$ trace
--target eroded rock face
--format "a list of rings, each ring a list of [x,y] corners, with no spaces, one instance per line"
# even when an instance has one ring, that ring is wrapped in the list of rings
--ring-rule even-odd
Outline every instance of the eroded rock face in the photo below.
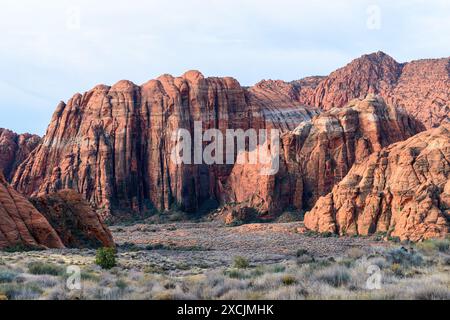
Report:
[[[356,98],[363,98],[370,94],[379,94],[383,96],[395,86],[401,74],[403,66],[387,55],[382,52],[366,55],[354,60],[344,67],[333,72],[324,80],[318,85],[315,91],[312,103],[326,110],[336,107],[343,107],[350,101]]]
[[[428,128],[439,126],[440,124],[450,122],[450,58],[432,59],[414,61],[404,65],[401,75],[397,82],[397,84],[390,94],[394,102],[403,107],[407,110],[409,114],[419,120]]]
[[[90,202],[100,208],[127,210],[134,212],[141,212],[154,207],[160,210],[168,209],[175,205],[185,211],[196,211],[211,200],[219,200],[223,192],[223,186],[232,169],[232,165],[178,164],[171,161],[170,156],[175,144],[171,137],[180,128],[187,129],[193,135],[194,121],[202,121],[203,129],[216,128],[223,132],[227,129],[248,129],[277,128],[284,132],[294,129],[300,122],[311,119],[318,112],[313,108],[304,108],[287,96],[276,95],[264,88],[243,89],[233,78],[205,78],[198,71],[190,71],[180,77],[165,75],[139,86],[127,81],[121,81],[111,87],[100,85],[82,95],[77,93],[67,104],[62,103],[57,107],[42,143],[18,169],[13,182],[14,187],[27,195],[43,195],[67,188],[78,191]]]
[[[328,77],[311,77],[292,82],[274,81],[262,81],[255,86],[269,88],[272,92],[282,95],[286,95],[304,105],[314,106],[326,111],[336,107],[341,108],[354,99],[363,99],[369,94],[376,94],[381,96],[390,104],[394,104],[405,109],[411,115],[424,124],[426,128],[436,127],[443,123],[449,122],[450,116],[450,58],[418,60],[406,63],[398,63],[391,57],[382,52],[379,52],[361,56],[345,66],[333,72]]]
[[[380,97],[370,96],[365,99],[352,101],[344,108],[334,108],[315,117],[310,121],[304,121],[294,130],[286,133],[282,136],[280,148],[281,152],[279,170],[276,175],[260,175],[263,165],[236,164],[227,180],[225,189],[228,202],[244,203],[255,208],[260,212],[265,212],[276,214],[289,207],[300,209],[308,209],[312,207],[317,199],[331,191],[334,185],[344,178],[354,163],[361,163],[371,154],[395,142],[404,140],[416,134],[424,129],[422,125],[407,115],[404,111],[393,106],[388,106]]]
[[[321,232],[333,232],[343,235],[366,235],[378,232],[385,233],[391,236],[417,241],[422,239],[444,237],[448,232],[450,212],[450,125],[443,126],[423,132],[405,141],[394,144],[378,152],[373,153],[367,160],[354,166],[343,180],[333,188],[331,193],[319,199],[312,211],[305,215],[305,226],[310,229]]]
[[[65,246],[71,248],[86,248],[109,247],[115,247],[114,242],[111,234],[108,228],[103,222],[100,217],[91,207],[87,201],[83,199],[81,195],[72,190],[62,190],[56,193],[31,199],[33,204],[45,217],[56,231]]]
[[[9,182],[12,178],[17,168],[39,144],[41,140],[40,136],[28,134],[28,133],[19,135],[7,129],[0,128],[0,170]]]
[[[60,238],[42,214],[36,210],[30,202],[8,185],[3,175],[0,172],[0,249],[11,248],[63,248],[64,246]]]
[[[313,95],[308,104],[316,106],[326,110],[336,107],[344,107],[351,99],[364,97],[369,93],[378,94],[390,103],[394,103],[403,108],[428,128],[439,126],[441,123],[448,122],[450,118],[450,58],[421,60],[402,64],[398,63],[391,57],[381,52],[365,55],[353,61],[346,66],[333,72],[317,86]]]

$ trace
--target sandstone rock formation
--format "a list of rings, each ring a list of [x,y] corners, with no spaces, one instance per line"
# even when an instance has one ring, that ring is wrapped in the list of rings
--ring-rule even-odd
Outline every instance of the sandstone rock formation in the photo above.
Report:
[[[0,170],[9,182],[12,178],[17,168],[37,146],[40,142],[41,138],[38,135],[24,134],[19,135],[7,129],[0,128]]]
[[[114,242],[111,234],[108,228],[102,221],[99,216],[82,197],[81,195],[72,190],[62,190],[57,193],[30,199],[34,206],[42,213],[59,235],[64,245],[70,248],[86,248],[109,247],[115,247]]]
[[[350,101],[356,98],[363,98],[368,94],[378,94],[384,96],[395,86],[402,71],[402,65],[398,63],[391,57],[381,52],[366,55],[354,60],[344,67],[333,72],[317,86],[311,104],[319,106],[323,109],[328,110],[334,107],[343,107]]]
[[[440,127],[423,132],[405,141],[394,144],[380,151],[373,153],[368,160],[354,166],[343,180],[333,188],[331,193],[319,199],[312,211],[305,215],[305,226],[310,229],[321,232],[334,232],[344,235],[366,235],[378,232],[386,233],[390,236],[417,241],[424,239],[442,237],[448,233],[450,213],[450,126],[445,124]]]
[[[50,225],[43,215],[36,210],[30,202],[8,185],[2,174],[0,172],[0,249],[11,248],[62,248],[64,246],[56,232]]]
[[[407,115],[404,111],[393,106],[387,106],[381,98],[374,96],[368,96],[365,100],[353,100],[344,108],[334,108],[315,117],[310,121],[304,121],[295,130],[285,133],[282,137],[279,171],[276,175],[260,175],[261,165],[238,164],[234,166],[225,186],[226,202],[244,203],[260,212],[279,213],[284,209],[291,207],[298,209],[308,209],[312,207],[317,199],[331,191],[332,187],[346,175],[354,163],[359,163],[365,160],[372,152],[379,151],[383,148],[395,142],[404,140],[416,134],[424,129],[422,125]]]
[[[294,129],[300,122],[311,119],[318,112],[313,108],[303,108],[295,101],[283,95],[276,95],[263,88],[244,89],[233,78],[205,78],[198,71],[191,71],[178,78],[165,75],[139,86],[127,81],[121,81],[111,87],[100,85],[82,95],[77,94],[65,104],[61,102],[54,114],[42,143],[18,169],[13,182],[15,188],[27,195],[45,194],[68,188],[82,193],[84,197],[99,208],[115,209],[141,212],[155,207],[162,210],[175,206],[186,211],[197,211],[206,203],[221,198],[224,184],[232,169],[232,165],[176,164],[169,159],[175,144],[171,136],[181,127],[193,133],[194,121],[202,121],[203,129],[216,128],[223,132],[227,129],[248,129],[275,128],[285,131]]]
[[[286,94],[303,104],[317,107],[323,110],[328,110],[334,107],[343,107],[352,100],[364,98],[369,94],[376,94],[381,96],[390,104],[394,104],[404,108],[407,112],[421,122],[428,128],[435,127],[450,120],[450,58],[418,60],[406,63],[398,63],[391,57],[382,52],[378,52],[362,56],[354,60],[344,67],[332,72],[328,77],[312,77],[292,82],[274,81],[261,81],[257,86],[262,87],[270,87],[273,92],[280,94]]]
[[[411,115],[421,122],[428,128],[434,127],[450,120],[450,58],[421,60],[401,64],[382,52],[362,56],[346,66],[332,73],[318,85],[310,104],[327,110],[333,107],[343,107],[346,103],[354,98],[363,98],[369,93],[378,94],[388,101],[404,108]]]
[[[126,214],[139,214],[153,209],[166,210],[174,207],[189,212],[202,212],[220,203],[235,202],[272,215],[290,207],[309,210],[318,198],[330,192],[332,187],[344,177],[353,165],[392,143],[406,139],[424,129],[444,123],[449,119],[450,69],[450,58],[417,61],[401,64],[381,51],[357,59],[326,77],[312,77],[290,82],[265,80],[250,88],[243,88],[234,78],[205,78],[199,71],[190,71],[179,77],[165,75],[139,86],[124,80],[112,86],[100,85],[83,94],[76,94],[66,103],[59,104],[42,142],[16,170],[12,183],[15,188],[27,196],[45,195],[64,189],[74,189],[98,209]],[[176,143],[172,138],[177,129],[185,129],[194,136],[195,121],[202,121],[204,131],[211,128],[219,129],[224,136],[227,129],[279,129],[283,133],[279,171],[276,175],[266,176],[258,174],[265,165],[217,164],[176,164],[169,158]],[[259,147],[244,153],[247,157],[258,151]],[[377,98],[373,98],[373,93],[383,98],[387,105]],[[235,150],[233,157],[238,156],[239,150]],[[365,100],[356,103],[355,98]]]
[[[400,78],[398,79],[396,87],[389,93],[393,101],[407,110],[409,114],[419,120],[428,128],[436,127],[442,123],[446,123],[450,122],[450,57],[443,59],[432,59],[413,61],[404,65]]]

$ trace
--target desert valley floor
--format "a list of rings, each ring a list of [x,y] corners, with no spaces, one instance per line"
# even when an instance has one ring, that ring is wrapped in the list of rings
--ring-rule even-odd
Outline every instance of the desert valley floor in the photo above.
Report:
[[[255,224],[228,227],[216,222],[191,223],[187,222],[161,224],[136,224],[129,226],[112,226],[111,230],[118,248],[118,266],[108,271],[104,271],[94,263],[96,251],[88,249],[57,249],[42,251],[0,253],[0,299],[265,299],[450,299],[450,269],[449,240],[431,240],[415,245],[381,240],[382,236],[362,237],[336,237],[311,233],[303,233],[302,222]],[[66,284],[67,277],[66,269],[70,264],[81,268],[81,290],[68,290]]]

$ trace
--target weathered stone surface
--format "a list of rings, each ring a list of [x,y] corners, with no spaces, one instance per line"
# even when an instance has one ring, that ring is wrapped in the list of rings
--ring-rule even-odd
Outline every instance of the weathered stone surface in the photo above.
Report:
[[[28,134],[28,133],[19,135],[7,129],[0,128],[0,170],[9,182],[12,178],[17,168],[39,144],[41,140],[40,136]]]
[[[432,59],[413,61],[404,65],[401,75],[394,89],[389,94],[393,101],[407,110],[409,114],[419,120],[428,128],[439,126],[442,123],[448,123],[450,120],[450,58]]]
[[[354,163],[359,163],[363,161],[372,153],[395,142],[404,140],[423,130],[423,126],[407,115],[404,111],[393,106],[388,106],[381,98],[374,96],[369,96],[365,99],[352,101],[344,108],[334,108],[315,117],[310,121],[304,121],[295,130],[284,133],[281,140],[279,172],[275,175],[260,175],[261,170],[265,169],[265,165],[236,164],[233,169],[225,185],[226,202],[244,203],[258,209],[259,212],[276,214],[289,207],[300,209],[308,209],[312,207],[317,199],[331,191],[332,187],[346,175]]]
[[[353,61],[346,66],[333,72],[317,86],[312,97],[308,100],[308,104],[316,106],[326,110],[336,107],[344,107],[351,99],[364,97],[369,93],[378,94],[386,100],[404,108],[410,114],[420,121],[428,128],[439,126],[441,123],[448,122],[450,118],[450,58],[421,60],[402,64],[398,63],[391,57],[381,52],[365,55]]]
[[[8,185],[3,175],[0,172],[0,249],[11,248],[63,248],[64,246],[61,240],[55,231],[50,225],[43,215],[36,210],[30,202]]]
[[[350,235],[355,234],[364,235],[382,232],[392,236],[415,241],[430,238],[444,237],[448,233],[450,212],[450,125],[445,124],[440,127],[423,132],[405,141],[394,144],[380,151],[373,153],[367,160],[354,166],[343,180],[333,188],[331,193],[319,199],[314,208],[305,217],[305,226],[310,229],[321,232],[333,232]]]
[[[383,96],[395,86],[402,72],[402,65],[398,63],[392,58],[382,52],[366,55],[354,60],[344,67],[333,72],[316,87],[312,103],[326,110],[336,107],[343,107],[350,101],[356,98],[364,98],[368,94],[379,94]]]
[[[251,90],[260,90],[267,93],[270,93],[272,97],[278,97],[283,96],[288,99],[300,102],[300,104],[307,106],[310,105],[314,105],[314,97],[317,86],[327,77],[316,76],[312,76],[290,82],[286,82],[281,80],[263,80],[256,84]]]
[[[109,247],[115,247],[114,242],[111,234],[108,228],[103,222],[100,217],[91,207],[87,201],[83,199],[81,195],[72,190],[62,190],[57,193],[30,199],[34,206],[44,215],[51,225],[57,232],[65,246],[71,248],[86,248]]]
[[[121,81],[111,87],[100,85],[82,95],[77,94],[65,104],[61,102],[55,112],[42,143],[20,167],[14,178],[14,187],[27,195],[45,194],[68,188],[82,193],[84,197],[99,208],[116,209],[141,212],[153,207],[162,210],[175,206],[186,211],[197,211],[206,203],[221,198],[224,184],[232,169],[232,165],[206,165],[176,164],[169,159],[175,143],[171,136],[181,127],[193,133],[194,121],[203,121],[203,129],[217,128],[223,132],[227,129],[250,129],[275,128],[285,131],[293,130],[300,122],[311,119],[318,112],[313,108],[304,108],[288,97],[274,94],[267,89],[255,87],[248,90],[241,87],[237,81],[231,78],[205,78],[197,71],[191,71],[178,78],[165,75],[139,86],[127,81]]]

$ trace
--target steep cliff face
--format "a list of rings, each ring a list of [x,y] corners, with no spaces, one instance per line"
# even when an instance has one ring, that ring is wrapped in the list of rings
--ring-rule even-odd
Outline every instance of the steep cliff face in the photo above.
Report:
[[[24,134],[19,135],[7,129],[0,128],[0,172],[2,172],[7,180],[10,181],[14,175],[17,168],[37,146],[40,143],[41,139],[38,135]]]
[[[0,172],[0,249],[19,247],[34,248],[63,248],[64,246],[58,235],[42,214],[37,211],[30,202],[8,185],[3,175]]]
[[[370,96],[365,99],[353,101],[343,108],[334,108],[315,117],[310,121],[304,121],[294,130],[283,134],[281,141],[281,154],[278,174],[271,176],[260,175],[261,166],[256,166],[247,164],[235,165],[230,176],[227,181],[225,190],[229,201],[247,204],[263,212],[278,213],[288,207],[294,207],[298,209],[307,209],[312,207],[317,199],[331,191],[333,186],[344,178],[354,163],[361,163],[371,154],[395,142],[404,140],[425,129],[422,125],[407,115],[404,111],[393,106],[386,105],[380,97]]]
[[[191,71],[176,79],[168,74],[139,86],[127,81],[121,81],[111,87],[100,85],[82,95],[78,93],[66,103],[60,103],[49,126],[43,142],[19,168],[14,179],[14,187],[27,195],[44,194],[67,188],[76,190],[95,205],[109,209],[126,209],[136,212],[141,212],[152,207],[163,210],[175,205],[186,211],[199,210],[204,203],[220,200],[224,182],[230,174],[233,165],[177,164],[169,159],[175,144],[171,136],[180,128],[186,129],[194,136],[194,121],[202,121],[203,129],[216,128],[224,133],[226,129],[248,129],[275,128],[285,131],[294,129],[300,122],[311,119],[317,112],[300,107],[298,103],[281,96],[276,96],[261,88],[244,89],[233,78],[205,78],[198,71]]]
[[[428,128],[432,128],[449,121],[450,117],[450,58],[421,60],[400,64],[384,53],[380,52],[363,56],[353,61],[346,66],[332,73],[318,85],[308,104],[327,110],[333,107],[343,107],[346,103],[354,98],[363,98],[369,93],[379,94],[386,100],[404,108],[407,112],[421,122]]]
[[[315,92],[317,88],[322,81],[326,79],[326,77],[318,76],[313,76],[290,82],[286,82],[281,80],[263,80],[259,82],[249,90],[257,91],[261,91],[271,95],[273,97],[282,97],[286,98],[290,100],[298,101],[301,105],[310,106],[314,105],[314,98]]]
[[[450,213],[450,126],[445,124],[440,127],[423,132],[403,142],[399,142],[371,155],[368,160],[354,166],[343,180],[333,188],[331,193],[319,199],[312,211],[305,215],[305,227],[321,232],[333,232],[350,235],[354,234],[365,235],[380,232],[403,239],[409,239],[414,241],[445,236],[448,232]]]
[[[433,59],[413,61],[404,65],[401,75],[397,82],[397,84],[390,94],[395,103],[403,107],[413,116],[424,124],[428,128],[439,126],[440,124],[450,122],[450,58]]]
[[[353,61],[344,67],[333,72],[317,86],[312,100],[312,104],[320,107],[323,109],[328,110],[334,107],[343,107],[351,100],[357,98],[363,98],[368,94],[379,94],[385,97],[388,92],[395,86],[401,74],[403,66],[387,55],[381,52],[378,52],[373,54],[365,55]]]
[[[56,193],[31,199],[31,202],[47,220],[56,231],[65,246],[71,248],[85,248],[114,247],[115,245],[111,233],[100,217],[78,193],[72,190],[62,190]]]
[[[354,60],[345,66],[333,72],[328,77],[311,77],[292,82],[274,81],[262,81],[257,86],[269,87],[273,92],[289,96],[302,104],[318,107],[323,110],[329,110],[334,107],[343,108],[350,100],[364,98],[369,94],[376,94],[381,96],[390,104],[394,104],[404,108],[408,113],[424,124],[428,129],[450,121],[450,58],[418,60],[406,63],[398,63],[391,57],[382,52],[378,52],[362,56]]]

